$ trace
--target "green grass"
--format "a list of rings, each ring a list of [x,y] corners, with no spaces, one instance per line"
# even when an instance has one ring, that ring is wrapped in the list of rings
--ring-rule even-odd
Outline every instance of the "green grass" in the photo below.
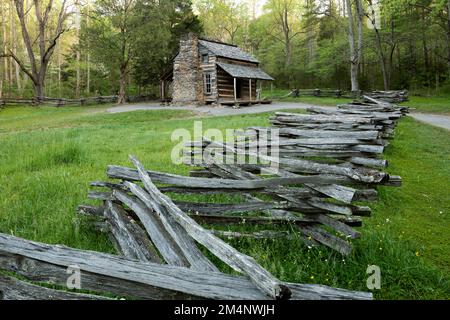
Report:
[[[291,90],[283,89],[274,89],[271,94],[270,88],[263,91],[262,96],[270,98],[271,96],[275,97],[272,99],[276,100],[290,102],[297,102],[316,105],[329,106],[335,106],[339,104],[347,103],[352,101],[352,99],[343,98],[327,97],[302,96],[298,97],[282,97],[288,94]]]
[[[393,143],[387,148],[385,156],[390,160],[389,172],[400,175],[403,180],[403,186],[399,188],[380,187],[380,191],[382,199],[374,208],[374,218],[369,222],[377,226],[387,215],[391,221],[389,226],[400,239],[412,240],[417,243],[416,252],[444,270],[450,271],[450,195],[448,185],[450,178],[450,136],[447,130],[424,125],[409,118],[405,118],[398,127]],[[378,213],[382,214],[379,220]]]
[[[450,115],[450,95],[428,96],[421,96],[409,95],[409,101],[400,104],[406,106],[413,108],[418,112],[431,113]],[[287,97],[281,98],[290,92],[290,90],[284,89],[274,89],[272,93],[275,100],[293,102],[298,102],[317,105],[330,106],[351,102],[354,99],[341,98],[325,97],[303,96],[297,98],[293,97]],[[264,90],[262,95],[266,97],[272,96],[270,90]]]
[[[0,231],[43,242],[59,243],[78,248],[114,252],[113,248],[106,236],[99,234],[90,227],[87,219],[78,217],[75,212],[76,206],[86,202],[90,181],[107,179],[105,172],[107,164],[130,165],[128,154],[135,154],[150,169],[187,175],[190,168],[182,165],[174,165],[170,160],[171,148],[177,143],[170,140],[172,130],[184,127],[192,131],[193,123],[198,117],[187,111],[141,111],[119,114],[105,114],[102,108],[28,108],[16,107],[0,110]],[[354,252],[344,259],[338,254],[326,248],[306,249],[300,239],[288,240],[227,240],[239,250],[252,256],[277,277],[287,281],[324,284],[356,290],[366,290],[366,267],[373,264],[380,266],[382,274],[382,289],[373,293],[377,299],[417,299],[450,298],[449,213],[448,183],[450,176],[448,161],[449,147],[449,135],[447,131],[421,124],[410,119],[404,119],[398,127],[396,136],[387,150],[386,156],[391,163],[390,172],[403,176],[404,184],[401,188],[380,188],[380,201],[369,205],[374,209],[373,216],[365,219],[361,239],[354,241]],[[233,117],[203,118],[203,128],[242,128],[254,125],[268,125],[268,113]],[[232,230],[287,229],[290,227],[239,225]],[[238,198],[204,197],[201,198],[231,201]]]
[[[445,96],[410,96],[408,101],[401,104],[407,106],[417,109],[415,110],[419,112],[433,113],[446,114],[450,115],[450,95]]]
[[[81,107],[67,107],[56,109],[50,106],[38,106],[34,107],[10,106],[1,111],[0,118],[0,133],[25,130],[31,130],[44,129],[58,127],[65,127],[72,126],[74,121],[78,121],[86,116],[89,117],[97,113],[103,113],[108,107],[108,105],[101,105],[103,106]]]

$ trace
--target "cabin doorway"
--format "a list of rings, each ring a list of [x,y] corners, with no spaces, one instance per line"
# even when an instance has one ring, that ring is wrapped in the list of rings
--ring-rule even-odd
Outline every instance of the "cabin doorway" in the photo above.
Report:
[[[240,79],[236,78],[236,99],[241,99],[242,97],[242,79]]]

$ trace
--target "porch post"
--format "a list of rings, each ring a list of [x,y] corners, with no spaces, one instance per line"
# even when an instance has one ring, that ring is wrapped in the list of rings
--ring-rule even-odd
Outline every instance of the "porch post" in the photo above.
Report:
[[[237,82],[236,78],[232,78],[234,79],[234,100],[236,103],[237,99]]]
[[[262,92],[262,80],[259,80],[259,91],[258,100],[261,100]]]
[[[252,98],[252,79],[249,79],[249,99],[251,102]]]

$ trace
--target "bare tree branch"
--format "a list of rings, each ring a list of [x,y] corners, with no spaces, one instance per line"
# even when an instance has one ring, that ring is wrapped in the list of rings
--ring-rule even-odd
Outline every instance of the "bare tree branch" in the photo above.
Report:
[[[23,72],[27,74],[32,80],[33,78],[33,74],[27,69],[25,65],[13,52],[14,51],[9,50],[9,53],[6,53],[0,54],[0,58],[6,57],[10,57],[14,59],[17,63]]]

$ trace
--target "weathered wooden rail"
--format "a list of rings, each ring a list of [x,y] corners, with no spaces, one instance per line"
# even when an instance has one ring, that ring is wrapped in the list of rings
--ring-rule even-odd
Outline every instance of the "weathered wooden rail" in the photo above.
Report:
[[[120,255],[114,255],[40,243],[26,240],[10,235],[0,234],[0,270],[14,272],[26,280],[19,280],[10,276],[0,276],[0,298],[7,299],[102,299],[104,295],[129,298],[150,299],[362,299],[372,299],[371,293],[357,292],[318,285],[306,285],[282,282],[276,278],[250,257],[241,253],[218,237],[217,233],[204,228],[190,215],[153,183],[175,184],[176,187],[189,188],[185,183],[196,178],[167,175],[146,170],[135,157],[130,157],[136,169],[116,167],[108,167],[108,175],[122,182],[92,182],[93,187],[106,188],[109,192],[95,192],[93,198],[101,200],[101,206],[80,205],[78,213],[92,217],[94,225],[100,232],[108,232]],[[74,266],[80,269],[82,289],[97,293],[89,294],[62,291],[67,281],[67,268]],[[215,256],[243,276],[234,276],[220,272],[207,256],[204,250]],[[252,206],[236,207],[229,206],[228,210],[268,209],[268,203],[258,207],[258,202]],[[27,281],[48,282],[61,288],[57,289],[45,288]],[[258,183],[252,184],[252,180],[243,180],[239,187],[262,188]],[[221,182],[231,188],[226,179],[217,179],[212,185],[217,191]],[[314,232],[314,220],[306,219],[299,224],[305,225]],[[223,218],[222,212],[213,206],[213,211]],[[268,236],[270,231],[258,235]],[[201,244],[205,250],[200,249],[196,244]],[[204,212],[211,212],[207,205]]]
[[[387,102],[392,103],[398,103],[403,102],[408,100],[408,94],[407,90],[397,91],[371,91],[365,92],[361,91],[357,93],[351,91],[347,91],[338,89],[317,89],[294,89],[286,95],[276,98],[291,97],[311,96],[320,97],[325,97],[348,98],[357,98],[363,95],[369,96],[376,99]]]
[[[289,96],[294,97],[308,96],[325,97],[334,97],[341,98],[339,97],[348,98],[352,98],[356,96],[351,92],[338,89],[321,89],[315,88],[317,89],[294,89],[288,94],[283,97],[285,97]]]
[[[27,280],[22,282],[15,278],[0,276],[0,298],[9,299],[106,299],[100,295],[107,294],[127,298],[150,299],[270,299],[246,277],[229,275],[220,272],[198,271],[189,268],[128,259],[120,256],[39,243],[0,233],[0,268],[6,271],[14,272]],[[345,290],[318,285],[282,283],[292,291],[291,299],[372,299],[371,293]],[[28,281],[48,282],[59,286],[62,290],[66,285],[68,276],[67,268],[74,265],[78,266],[81,272],[82,282],[82,289],[96,292],[96,295],[89,295],[55,289],[50,289],[36,285],[31,285]]]
[[[273,127],[252,127],[236,132],[236,140],[229,142],[219,142],[206,140],[188,142],[184,163],[198,167],[190,173],[194,177],[202,177],[215,181],[218,177],[226,180],[235,179],[237,183],[248,180],[257,182],[276,181],[280,179],[297,179],[298,184],[273,184],[261,189],[253,190],[252,195],[242,189],[247,195],[248,201],[266,203],[260,199],[268,196],[272,198],[272,203],[283,202],[283,207],[271,208],[260,206],[266,214],[265,219],[289,218],[293,221],[308,219],[316,223],[296,224],[302,234],[314,242],[327,246],[345,255],[350,253],[351,245],[348,240],[357,238],[361,235],[350,226],[361,225],[361,220],[345,221],[342,217],[370,216],[371,211],[369,207],[353,204],[359,201],[377,201],[376,185],[400,186],[401,178],[382,171],[389,163],[379,156],[393,137],[396,123],[409,109],[368,97],[363,95],[364,102],[356,102],[338,106],[337,110],[318,108],[309,108],[310,115],[294,113],[277,112],[270,119]],[[241,155],[258,160],[253,165],[240,164],[236,161]],[[184,206],[187,208],[204,210],[204,206]],[[276,164],[276,169],[267,177],[272,164]],[[269,155],[275,149],[277,156]],[[276,139],[272,140],[274,131],[277,135]],[[329,233],[330,227],[335,233]],[[196,190],[201,193],[201,187]]]
[[[78,99],[60,98],[53,98],[47,97],[39,99],[40,98],[30,98],[26,99],[18,98],[4,98],[0,99],[0,108],[7,105],[30,105],[34,106],[43,104],[48,105],[52,105],[57,107],[70,106],[83,106],[88,105],[99,104],[112,103],[117,102],[118,96],[116,95],[109,96],[99,96],[82,98]],[[146,96],[143,95],[139,96],[126,96],[126,102],[138,102],[151,100],[152,96]]]

